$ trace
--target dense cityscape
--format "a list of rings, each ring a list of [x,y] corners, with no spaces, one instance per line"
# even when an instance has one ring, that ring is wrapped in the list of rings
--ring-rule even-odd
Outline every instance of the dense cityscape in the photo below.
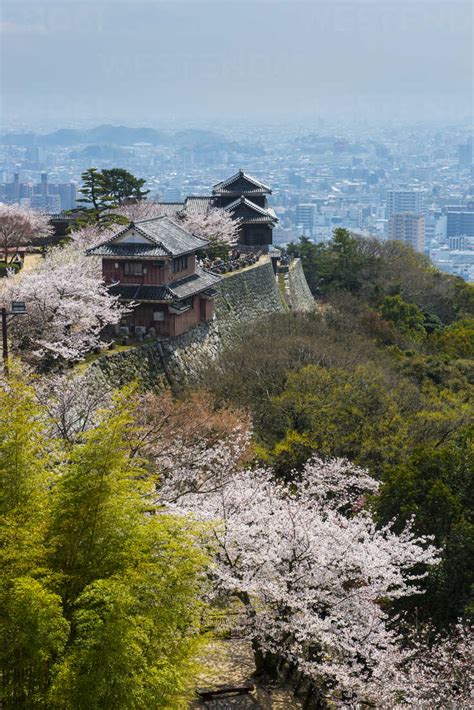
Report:
[[[187,127],[177,131],[105,125],[86,129],[61,129],[50,133],[9,131],[3,135],[0,156],[0,202],[15,202],[54,214],[76,207],[81,172],[92,166],[103,168],[120,166],[145,179],[152,199],[179,203],[188,195],[206,195],[214,184],[241,168],[272,185],[271,204],[279,219],[274,235],[274,244],[283,246],[303,235],[315,242],[329,241],[335,227],[344,227],[360,235],[407,241],[419,252],[423,252],[443,271],[474,281],[474,201],[471,133],[469,122],[455,126],[375,126],[367,124],[333,124],[322,118],[303,125],[223,125],[213,130]]]

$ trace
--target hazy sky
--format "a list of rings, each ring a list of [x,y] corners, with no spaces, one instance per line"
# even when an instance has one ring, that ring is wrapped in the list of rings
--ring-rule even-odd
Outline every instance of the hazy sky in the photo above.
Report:
[[[2,75],[1,90],[3,123],[44,121],[54,125],[116,120],[159,126],[163,120],[187,121],[233,117],[246,119],[340,114],[387,117],[454,119],[469,112],[472,101],[472,3],[468,0],[312,0],[221,0],[212,2],[197,0],[97,0],[2,0],[1,28]]]

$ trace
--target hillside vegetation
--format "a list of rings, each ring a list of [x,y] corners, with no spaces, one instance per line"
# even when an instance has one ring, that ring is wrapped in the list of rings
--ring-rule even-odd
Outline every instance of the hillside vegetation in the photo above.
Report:
[[[431,535],[443,548],[443,562],[426,581],[427,594],[408,611],[443,626],[472,611],[473,560],[474,554],[473,486],[474,287],[461,279],[440,273],[429,261],[404,244],[355,238],[340,228],[330,243],[315,245],[305,238],[287,248],[290,254],[301,257],[305,274],[319,307],[313,314],[278,313],[248,329],[237,346],[226,351],[206,380],[219,399],[250,409],[253,420],[256,457],[272,466],[283,480],[293,479],[310,455],[345,458],[368,469],[382,484],[379,495],[371,502],[380,524],[395,519],[399,529],[413,516],[417,531]]]
[[[405,245],[356,239],[339,229],[331,243],[316,246],[303,239],[288,250],[300,257],[318,307],[311,313],[282,312],[241,324],[240,336],[214,360],[202,362],[202,373],[178,392],[144,392],[134,385],[115,391],[99,370],[85,368],[32,375],[26,364],[34,347],[26,341],[22,356],[0,380],[0,657],[0,705],[6,709],[31,708],[137,710],[186,708],[196,697],[197,678],[214,678],[212,653],[200,650],[207,640],[235,639],[253,654],[253,677],[267,687],[284,679],[303,697],[306,710],[348,710],[362,707],[460,710],[471,707],[474,663],[472,642],[474,529],[473,512],[473,287],[439,272]],[[87,308],[89,294],[82,290],[73,303],[79,313]],[[64,284],[64,263],[49,259],[56,279]],[[51,343],[59,348],[57,331],[51,330]]]

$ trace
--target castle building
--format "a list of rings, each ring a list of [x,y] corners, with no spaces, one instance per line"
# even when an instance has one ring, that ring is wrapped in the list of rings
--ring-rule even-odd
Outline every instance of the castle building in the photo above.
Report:
[[[167,215],[200,213],[204,214],[213,208],[223,208],[239,223],[239,236],[238,241],[241,246],[252,248],[267,248],[273,243],[273,229],[278,219],[273,209],[268,206],[268,196],[272,191],[267,185],[247,174],[243,170],[239,170],[236,174],[214,185],[211,196],[188,196],[182,203],[172,202],[165,202],[159,203]]]
[[[131,222],[110,239],[87,250],[88,255],[101,257],[103,278],[111,293],[118,296],[122,303],[136,304],[124,318],[121,324],[122,333],[131,333],[140,336],[148,335],[165,337],[178,336],[199,323],[212,320],[214,311],[215,286],[221,278],[198,267],[195,253],[207,245],[206,240],[194,236],[167,215],[154,218]]]

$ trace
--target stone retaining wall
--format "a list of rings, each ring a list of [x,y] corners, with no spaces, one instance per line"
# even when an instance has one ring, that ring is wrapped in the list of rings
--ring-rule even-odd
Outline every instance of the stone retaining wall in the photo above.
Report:
[[[305,277],[301,261],[298,257],[290,265],[288,272],[285,276],[286,293],[289,306],[292,311],[306,312],[314,310],[315,306],[315,302]]]
[[[145,389],[155,389],[170,384],[177,384],[188,376],[198,372],[203,362],[215,358],[226,345],[230,344],[243,324],[257,320],[271,313],[283,312],[285,308],[278,288],[270,261],[265,261],[241,271],[226,275],[217,286],[218,293],[215,302],[215,318],[212,322],[200,324],[180,337],[140,345],[124,351],[101,356],[90,365],[91,374],[95,371],[99,372],[115,385],[119,386],[134,380],[139,380]]]

